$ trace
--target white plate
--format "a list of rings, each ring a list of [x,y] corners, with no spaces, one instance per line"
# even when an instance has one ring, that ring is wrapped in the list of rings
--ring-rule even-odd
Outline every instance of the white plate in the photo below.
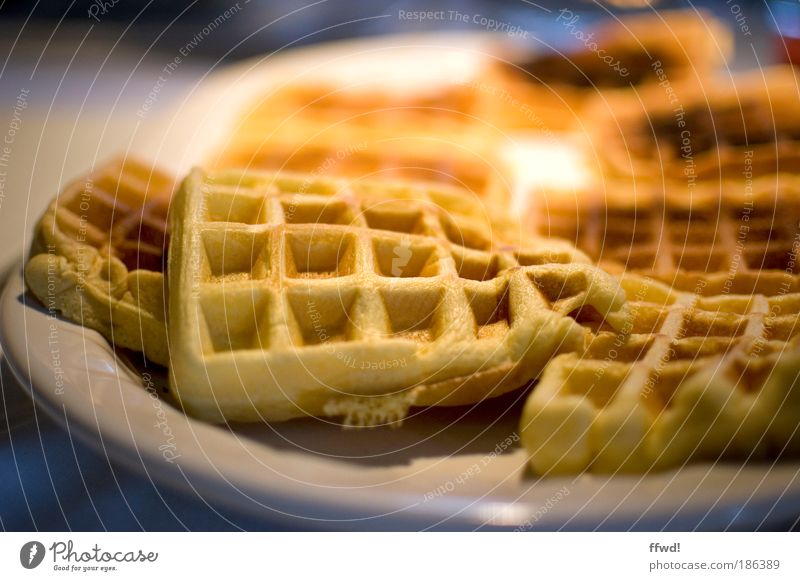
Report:
[[[252,515],[307,519],[308,527],[388,528],[460,528],[493,527],[545,529],[750,529],[783,522],[800,510],[799,465],[790,462],[773,465],[702,465],[643,477],[627,476],[536,479],[525,470],[525,452],[505,439],[515,433],[522,392],[468,410],[463,408],[431,410],[416,414],[399,429],[345,431],[327,422],[311,419],[273,425],[216,426],[193,420],[162,399],[154,399],[143,385],[144,370],[127,367],[99,334],[55,318],[24,293],[20,274],[14,273],[0,302],[0,330],[9,364],[37,403],[74,433],[110,456],[152,476]],[[156,368],[148,370],[156,385],[164,384]]]
[[[13,274],[0,302],[0,333],[9,364],[37,403],[72,431],[114,459],[194,494],[265,519],[304,519],[300,525],[315,528],[401,529],[497,527],[515,529],[623,530],[750,529],[781,525],[800,513],[800,464],[696,465],[681,470],[644,476],[554,478],[539,480],[525,470],[525,452],[513,441],[523,393],[519,392],[476,407],[432,410],[416,413],[399,429],[345,431],[325,421],[309,419],[274,425],[216,426],[190,419],[164,399],[153,397],[144,386],[150,377],[156,386],[163,385],[163,370],[135,368],[124,364],[99,334],[55,318],[25,295],[19,271]],[[455,75],[467,72],[485,37],[446,38],[424,36],[353,42],[301,51],[281,58],[248,62],[213,75],[193,92],[165,125],[137,139],[133,149],[179,172],[208,154],[209,135],[220,136],[251,92],[298,75],[343,74],[347,79],[368,78],[381,83],[388,75],[406,83],[408,71]]]

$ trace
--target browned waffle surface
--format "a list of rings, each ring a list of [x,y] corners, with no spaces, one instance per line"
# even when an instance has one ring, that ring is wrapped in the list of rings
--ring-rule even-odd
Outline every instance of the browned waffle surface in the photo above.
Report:
[[[691,188],[695,182],[711,179],[740,179],[745,172],[754,176],[782,173],[792,174],[800,155],[800,92],[797,73],[793,67],[780,66],[729,76],[717,75],[689,82],[671,82],[668,90],[657,87],[632,95],[622,95],[604,102],[597,101],[589,117],[595,129],[594,143],[598,153],[607,163],[608,172],[617,175],[632,175],[639,179],[682,179]]]
[[[799,289],[797,255],[800,244],[800,193],[792,179],[776,176],[755,181],[753,185],[733,181],[698,186],[692,195],[685,195],[678,182],[674,187],[640,188],[635,192],[627,186],[612,187],[606,196],[580,196],[551,202],[535,212],[540,234],[557,236],[569,240],[612,272],[629,272],[656,278],[678,289],[705,295],[760,293],[773,296],[781,290],[794,292]]]
[[[399,96],[387,90],[291,85],[262,96],[245,109],[227,139],[209,160],[209,165],[218,169],[233,168],[291,171],[319,176],[435,182],[458,186],[499,205],[506,203],[508,185],[504,177],[498,155],[501,132],[474,114],[482,94],[469,84],[444,84],[440,87],[405,92]]]
[[[127,158],[109,162],[90,174],[71,183],[50,205],[37,226],[35,240],[25,271],[27,287],[47,308],[81,324],[99,331],[115,345],[142,351],[155,362],[167,362],[164,291],[164,255],[167,243],[166,214],[174,183],[171,177],[147,164]]]

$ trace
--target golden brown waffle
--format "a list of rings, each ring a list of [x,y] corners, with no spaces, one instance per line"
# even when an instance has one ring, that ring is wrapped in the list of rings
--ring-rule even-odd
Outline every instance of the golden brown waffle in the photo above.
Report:
[[[346,122],[363,127],[384,128],[403,128],[413,124],[417,126],[430,122],[457,125],[464,123],[463,116],[473,112],[481,95],[466,84],[444,82],[436,86],[407,90],[402,93],[390,90],[380,90],[363,86],[345,87],[320,83],[314,84],[296,83],[287,85],[265,94],[249,108],[245,123],[259,123],[265,120],[298,117],[310,121],[327,124]]]
[[[476,103],[485,96],[468,85],[442,83],[438,86],[404,91],[400,94],[385,90],[323,86],[290,85],[262,96],[245,110],[228,138],[206,163],[216,169],[239,168],[293,171],[320,176],[421,181],[449,184],[469,190],[488,201],[490,207],[504,208],[508,200],[508,186],[498,163],[502,133],[475,116]]]
[[[112,161],[66,187],[50,205],[37,226],[31,257],[25,267],[25,279],[29,289],[47,308],[87,327],[97,330],[115,345],[141,351],[154,362],[166,364],[168,360],[166,337],[163,267],[166,244],[166,214],[173,187],[173,178],[147,164],[128,158]]]
[[[702,296],[679,292],[657,282],[633,275],[623,277],[623,285],[631,302],[634,323],[622,334],[600,330],[584,353],[561,355],[550,363],[526,404],[521,423],[522,440],[529,453],[533,470],[545,474],[591,472],[638,472],[678,466],[693,460],[760,459],[800,453],[800,352],[797,347],[800,318],[800,293]]]
[[[558,24],[563,26],[565,38],[575,37],[579,49],[572,52],[540,52],[529,55],[508,54],[489,76],[483,93],[488,97],[482,105],[482,113],[503,128],[580,129],[592,117],[585,115],[584,108],[597,98],[600,102],[630,94],[631,86],[638,89],[659,84],[666,77],[672,84],[688,78],[704,78],[732,54],[732,36],[722,23],[709,13],[692,9],[628,16],[594,26],[586,24],[568,10],[559,12],[556,17]]]
[[[793,67],[781,66],[750,72],[732,77],[717,76],[703,83],[674,83],[670,93],[659,86],[634,96],[621,96],[596,105],[589,116],[595,123],[593,139],[598,153],[605,161],[610,175],[633,176],[638,180],[659,179],[683,180],[689,194],[697,182],[708,180],[756,178],[781,173],[792,174],[800,161],[800,88],[797,71]]]
[[[287,120],[267,119],[251,119],[242,124],[225,149],[210,160],[210,164],[218,169],[237,168],[282,170],[309,173],[320,176],[423,181],[452,184],[488,199],[496,197],[505,185],[493,152],[486,148],[490,141],[486,133],[469,126],[443,128],[441,133],[411,125],[396,128],[386,127],[379,129],[345,122],[322,123],[301,117]]]
[[[493,231],[482,202],[462,190],[423,184],[336,180],[286,174],[229,171],[208,175],[196,169],[185,181],[171,212],[172,238],[169,257],[171,377],[175,393],[189,412],[211,420],[281,420],[309,415],[345,416],[345,423],[364,425],[402,419],[410,405],[452,405],[470,403],[517,388],[534,378],[553,354],[581,348],[588,332],[570,316],[581,308],[594,310],[617,330],[629,320],[622,295],[614,278],[586,263],[586,257],[564,242],[542,240],[525,248],[507,246],[504,232]]]
[[[660,187],[643,186],[634,190],[627,186],[609,187],[606,197],[586,196],[559,200],[551,197],[536,210],[539,234],[557,236],[571,241],[609,271],[634,273],[658,279],[677,289],[704,295],[761,293],[770,296],[800,290],[797,250],[800,243],[800,185],[795,180],[774,176],[748,182],[699,183],[691,196],[686,195],[680,183]]]

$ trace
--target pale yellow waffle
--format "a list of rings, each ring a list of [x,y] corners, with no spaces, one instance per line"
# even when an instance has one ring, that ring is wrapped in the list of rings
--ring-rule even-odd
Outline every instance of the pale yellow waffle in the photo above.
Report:
[[[622,96],[595,104],[589,115],[597,155],[604,160],[609,176],[633,176],[638,180],[681,179],[686,185],[685,190],[690,193],[696,182],[706,180],[741,179],[782,173],[792,175],[800,160],[800,86],[796,69],[788,66],[775,66],[732,76],[716,75],[702,82],[673,83],[668,90],[658,86],[633,96]]]
[[[570,129],[584,130],[583,126],[592,117],[586,115],[585,108],[596,99],[603,102],[621,95],[630,95],[632,87],[638,89],[657,85],[665,78],[674,83],[690,78],[704,78],[722,64],[732,53],[732,35],[720,21],[707,12],[691,9],[652,13],[605,20],[599,25],[588,24],[579,16],[565,9],[553,15],[558,26],[563,26],[563,36],[578,46],[578,50],[562,52],[538,50],[526,56],[509,47],[493,71],[482,83],[484,99],[481,114],[503,127],[559,130]]]
[[[583,348],[588,331],[571,316],[579,310],[592,311],[619,330],[629,319],[623,294],[614,278],[587,263],[587,257],[564,242],[540,240],[528,247],[509,247],[504,233],[493,230],[482,202],[465,191],[427,184],[333,180],[287,174],[231,171],[209,174],[196,170],[185,180],[171,212],[172,237],[169,254],[171,381],[176,395],[188,412],[210,420],[275,421],[304,416],[344,416],[346,424],[368,425],[402,419],[410,405],[453,405],[475,402],[521,386],[533,379],[554,354]]]
[[[584,353],[562,355],[552,360],[525,406],[521,422],[521,436],[534,470],[540,474],[638,472],[680,466],[692,460],[745,459],[754,460],[800,454],[800,351],[796,342],[800,326],[800,293],[775,290],[774,294],[700,296],[693,293],[677,292],[655,281],[634,275],[623,277],[623,285],[631,302],[634,322],[624,334],[600,330]]]
[[[152,361],[163,364],[168,363],[163,267],[167,241],[166,214],[173,187],[172,178],[148,164],[127,158],[112,161],[66,187],[50,205],[37,226],[30,258],[25,267],[25,278],[28,288],[45,307],[87,327],[97,330],[115,345],[141,351]]]

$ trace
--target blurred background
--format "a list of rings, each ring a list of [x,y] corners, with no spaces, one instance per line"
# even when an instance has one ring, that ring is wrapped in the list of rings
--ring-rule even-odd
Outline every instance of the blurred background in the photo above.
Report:
[[[740,32],[737,39],[737,55],[745,64],[774,57],[775,47],[769,41],[777,22],[788,33],[797,34],[800,27],[800,10],[793,0],[698,0],[693,2],[673,0],[490,0],[445,0],[433,3],[417,0],[358,2],[343,0],[290,0],[279,2],[252,0],[197,0],[193,2],[110,0],[58,0],[46,2],[5,1],[0,8],[0,36],[4,54],[20,65],[26,57],[34,57],[28,65],[49,67],[68,64],[74,55],[84,62],[92,55],[100,62],[113,52],[137,62],[172,55],[206,26],[215,22],[219,25],[193,47],[186,66],[199,66],[220,60],[226,62],[292,47],[340,39],[401,33],[468,30],[482,30],[480,24],[449,17],[414,21],[398,16],[405,11],[458,11],[464,14],[479,15],[517,25],[536,38],[557,46],[566,39],[553,24],[554,14],[565,8],[582,16],[584,22],[605,16],[692,6],[708,10]]]
[[[768,35],[774,20],[789,28],[798,26],[797,2],[790,0],[695,0],[538,0],[444,0],[432,3],[418,0],[359,2],[344,0],[291,0],[276,2],[253,0],[199,0],[192,2],[109,0],[60,0],[32,3],[19,0],[3,3],[1,10],[4,49],[38,54],[45,50],[68,58],[80,44],[87,51],[93,47],[118,50],[125,49],[142,56],[149,54],[168,54],[178,49],[200,29],[230,9],[237,12],[192,51],[195,61],[233,60],[295,46],[348,38],[420,31],[481,30],[480,24],[449,18],[413,22],[398,16],[401,11],[457,11],[514,23],[539,38],[559,43],[558,31],[552,25],[553,13],[566,8],[588,20],[604,16],[691,6],[709,10],[735,28],[747,24],[750,34],[742,34],[742,49]]]
[[[688,7],[710,11],[734,32],[735,54],[730,69],[752,68],[788,59],[800,35],[800,4],[795,0],[721,0],[717,1],[633,0],[545,0],[441,1],[433,4],[418,0],[359,2],[344,0],[293,0],[274,2],[251,0],[198,0],[191,2],[112,0],[64,0],[28,2],[13,1],[0,3],[0,103],[0,127],[13,122],[14,104],[22,93],[26,108],[11,151],[13,161],[5,176],[6,194],[0,218],[7,219],[22,212],[35,217],[58,184],[97,157],[97,152],[125,148],[126,140],[141,120],[132,114],[150,97],[152,114],[167,111],[202,79],[227,64],[256,55],[274,55],[300,46],[351,38],[420,33],[451,33],[487,30],[479,22],[451,17],[449,11],[505,22],[528,32],[526,41],[535,46],[565,47],[573,39],[555,19],[565,10],[580,16],[582,27],[597,19],[636,12]],[[21,236],[14,235],[0,245],[0,267],[8,267],[22,252]],[[403,17],[406,12],[444,11],[446,18],[418,19]],[[12,189],[34,194],[9,196]],[[40,191],[49,193],[41,198],[34,195]],[[164,66],[172,66],[165,76]],[[82,143],[96,147],[77,147]]]
[[[290,0],[271,2],[252,0],[141,1],[123,0],[11,1],[0,3],[0,127],[7,128],[7,159],[0,172],[0,270],[14,269],[26,247],[32,224],[61,185],[108,151],[123,150],[141,118],[119,112],[139,107],[158,83],[159,90],[152,108],[164,112],[206,75],[224,65],[256,55],[282,52],[299,46],[351,38],[414,33],[447,33],[486,29],[478,23],[456,18],[416,20],[402,17],[400,13],[420,11],[455,11],[510,23],[530,32],[530,42],[559,46],[571,40],[554,18],[563,9],[580,15],[584,22],[625,13],[691,6],[711,11],[733,31],[737,50],[731,68],[750,68],[790,59],[800,36],[800,3],[796,1],[728,0],[687,2],[631,0],[604,1],[454,0],[433,3],[416,0],[359,2],[348,0]],[[136,530],[286,528],[286,523],[253,522],[245,515],[232,515],[204,500],[167,490],[147,478],[131,474],[68,436],[35,409],[2,362],[0,434],[0,528],[8,530]],[[169,72],[167,82],[158,82],[168,63],[177,63]]]

